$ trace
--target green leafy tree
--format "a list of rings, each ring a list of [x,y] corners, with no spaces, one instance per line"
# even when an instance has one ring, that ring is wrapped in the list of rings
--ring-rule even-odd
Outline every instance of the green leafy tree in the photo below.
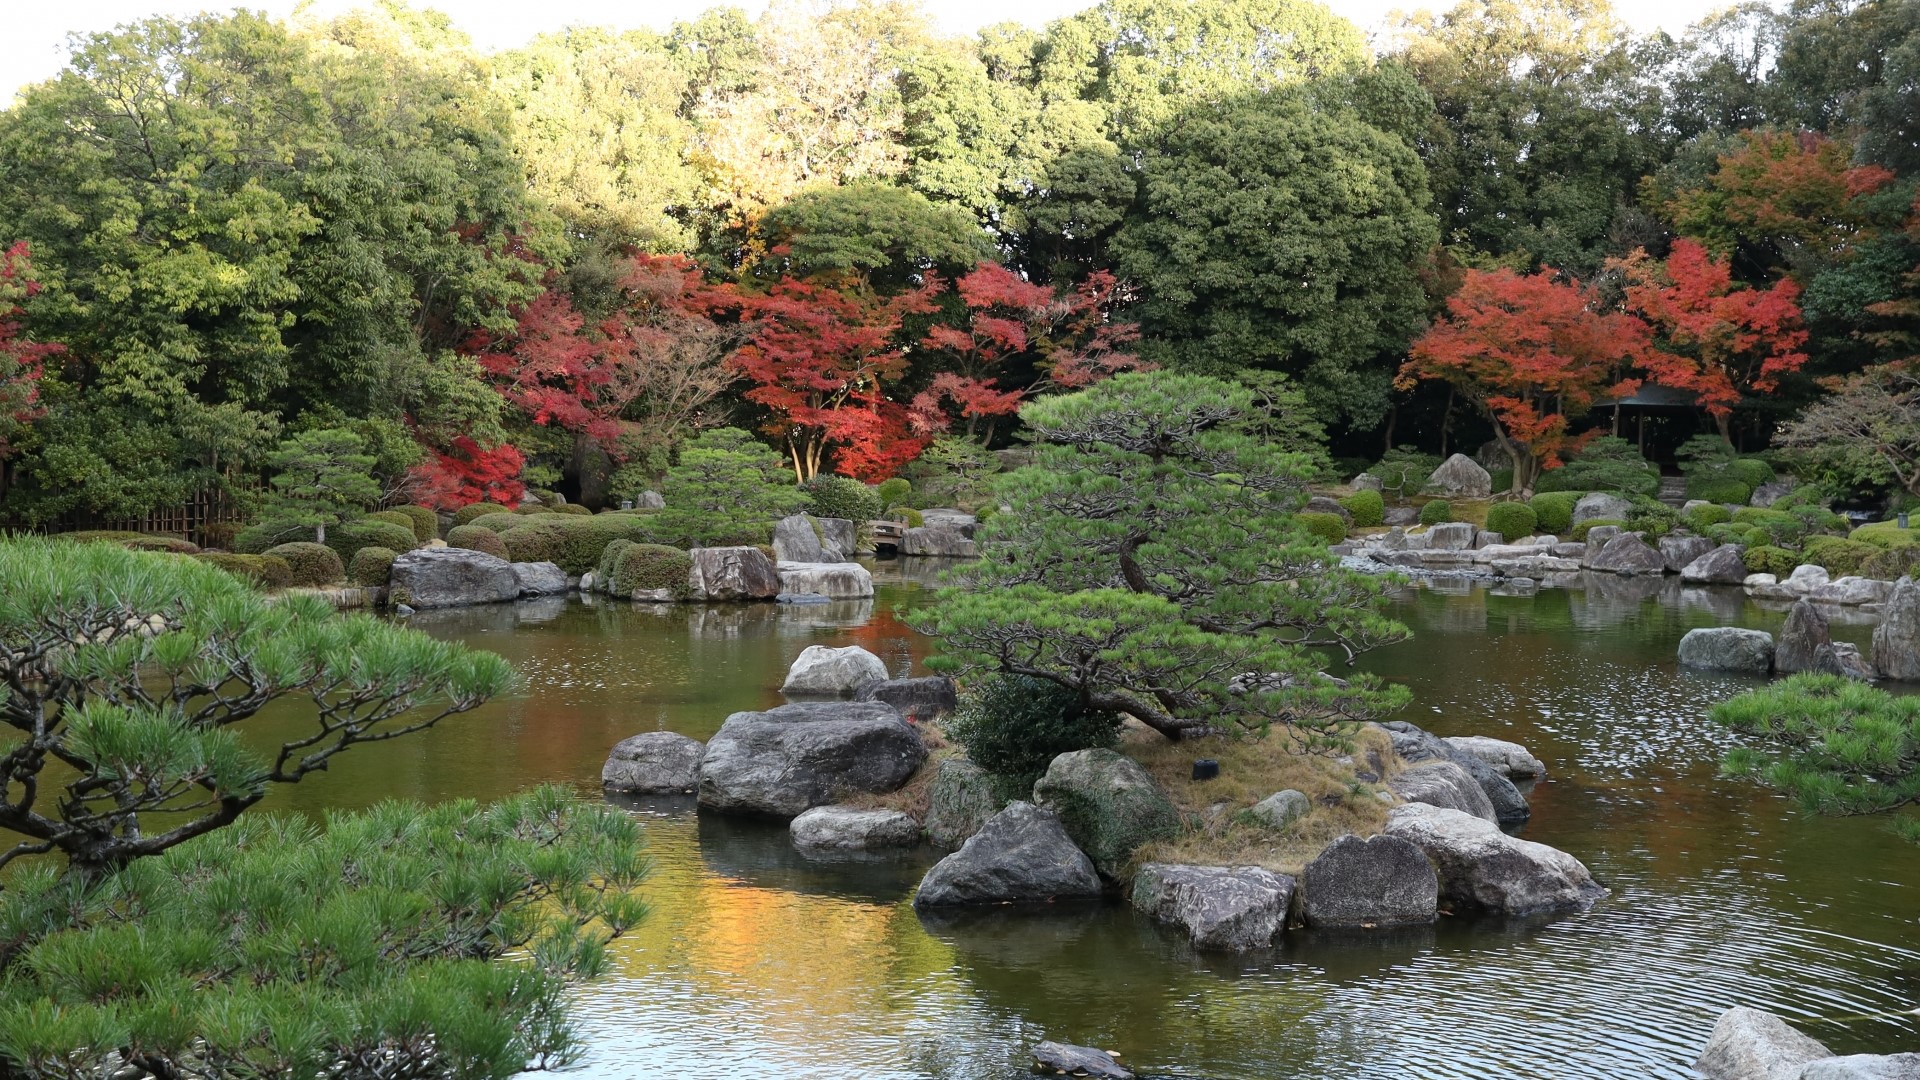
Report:
[[[1198,375],[1122,374],[1083,392],[1030,402],[1021,413],[1039,445],[1035,464],[1009,474],[997,491],[1004,509],[982,526],[986,558],[917,617],[916,626],[942,641],[944,668],[1040,678],[1076,692],[1083,707],[1127,713],[1169,736],[1289,726],[1309,744],[1340,740],[1352,722],[1381,716],[1405,703],[1405,693],[1364,674],[1342,683],[1322,674],[1329,656],[1349,660],[1370,649],[1404,639],[1407,631],[1381,614],[1386,586],[1380,579],[1347,572],[1295,514],[1305,500],[1306,458],[1270,447],[1234,428],[1257,407],[1250,391]]]
[[[772,522],[802,510],[808,501],[780,455],[737,428],[717,428],[702,433],[682,446],[678,462],[668,470],[661,490],[665,508],[656,515],[660,535],[690,546],[717,543],[764,542]]]
[[[275,519],[314,527],[316,543],[326,543],[326,527],[354,518],[378,501],[384,492],[372,473],[378,459],[366,452],[365,442],[351,431],[340,429],[320,429],[300,433],[287,440],[266,461],[272,471],[268,509]]]
[[[869,181],[806,192],[768,214],[763,227],[772,252],[757,269],[766,277],[830,274],[866,281],[882,292],[897,292],[910,286],[921,274],[934,269],[951,278],[992,254],[987,238],[971,215],[954,206],[934,203],[917,191]]]
[[[1300,93],[1281,90],[1183,114],[1142,161],[1143,200],[1112,242],[1119,273],[1143,289],[1135,312],[1143,329],[1142,355],[1176,369],[1226,376],[1247,368],[1281,370],[1294,377],[1322,421],[1371,425],[1385,413],[1395,357],[1423,323],[1427,304],[1416,271],[1438,236],[1427,205],[1425,170],[1404,141],[1369,125],[1352,112],[1317,109]]]

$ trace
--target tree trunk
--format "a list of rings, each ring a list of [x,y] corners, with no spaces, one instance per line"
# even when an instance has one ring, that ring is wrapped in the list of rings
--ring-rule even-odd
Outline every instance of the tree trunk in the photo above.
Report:
[[[322,523],[316,526],[316,543],[324,545],[326,540],[326,525]]]

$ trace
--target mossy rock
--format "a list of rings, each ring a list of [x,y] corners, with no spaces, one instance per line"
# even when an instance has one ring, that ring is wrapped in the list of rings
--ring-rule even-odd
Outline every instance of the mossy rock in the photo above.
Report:
[[[618,553],[612,560],[610,583],[614,595],[628,597],[667,589],[677,600],[689,596],[692,561],[688,552],[662,545],[616,541],[608,546],[620,545]]]
[[[1913,574],[1920,565],[1920,544],[1908,544],[1882,549],[1876,548],[1876,552],[1862,563],[1859,573],[1863,576],[1885,580],[1896,580]]]
[[[280,544],[263,554],[283,559],[290,568],[291,576],[290,584],[294,586],[320,586],[340,582],[345,576],[344,565],[338,553],[330,546],[308,541]]]
[[[365,587],[378,587],[386,585],[391,573],[391,566],[399,553],[391,549],[377,546],[365,546],[356,551],[348,567],[348,578],[353,584]]]
[[[1134,851],[1149,841],[1177,836],[1182,826],[1180,813],[1170,797],[1141,765],[1111,749],[1087,749],[1056,756],[1034,788],[1034,801],[1054,810],[1071,836],[1107,880],[1118,880]]]

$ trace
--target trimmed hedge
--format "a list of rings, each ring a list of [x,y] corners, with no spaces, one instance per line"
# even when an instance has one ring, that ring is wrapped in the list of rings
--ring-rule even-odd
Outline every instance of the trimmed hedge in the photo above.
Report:
[[[1755,458],[1740,458],[1727,463],[1720,471],[1722,475],[1740,481],[1751,489],[1772,482],[1776,479],[1775,471],[1766,461]]]
[[[1294,518],[1312,534],[1330,545],[1343,542],[1346,538],[1346,525],[1343,519],[1337,514],[1322,512],[1298,512]]]
[[[1876,553],[1865,560],[1859,572],[1864,576],[1888,580],[1895,580],[1913,574],[1920,565],[1920,544],[1906,544],[1883,549],[1876,549]]]
[[[604,549],[592,572],[594,582],[599,591],[612,593],[613,572],[621,552],[634,544],[631,540],[617,539],[608,544]]]
[[[348,577],[354,584],[369,587],[384,586],[389,581],[392,565],[398,553],[388,548],[376,546],[365,546],[355,552],[348,569]]]
[[[1499,533],[1505,541],[1513,541],[1534,534],[1538,523],[1538,516],[1534,509],[1526,504],[1517,502],[1499,502],[1489,507],[1485,528],[1489,531]]]
[[[200,553],[200,547],[180,537],[146,534],[129,531],[107,530],[82,530],[57,535],[58,539],[76,543],[99,542],[114,543],[131,550],[190,555]]]
[[[475,503],[461,508],[454,513],[451,524],[455,526],[468,524],[485,515],[495,513],[512,514],[512,508],[490,503]]]
[[[409,504],[392,508],[392,512],[403,515],[409,519],[417,542],[423,544],[439,537],[439,519],[437,513],[428,507],[415,504]]]
[[[882,498],[880,494],[859,481],[837,475],[820,474],[800,487],[809,500],[809,513],[817,517],[841,518],[864,522],[877,518],[882,510]]]
[[[1857,527],[1849,533],[1848,538],[1883,548],[1903,546],[1920,542],[1920,529],[1900,529],[1897,521],[1891,521],[1871,523]]]
[[[1531,496],[1526,505],[1534,511],[1536,516],[1536,526],[1540,531],[1558,536],[1565,536],[1573,526],[1572,517],[1574,506],[1585,492],[1547,492]]]
[[[396,552],[413,550],[415,538],[410,522],[403,524],[369,517],[331,527],[327,531],[326,545],[338,553],[344,566],[350,564],[358,551],[366,547],[383,547]]]
[[[500,535],[514,561],[551,561],[573,576],[595,570],[607,545],[618,538],[640,543],[653,542],[655,526],[650,518],[622,513],[590,516],[550,515],[524,519],[525,523]]]
[[[406,528],[412,533],[416,525],[410,516],[395,510],[388,509],[365,514],[363,520],[374,520],[388,522]]]
[[[1723,504],[1745,505],[1752,496],[1752,486],[1732,477],[1710,477],[1688,482],[1687,497]]]
[[[630,597],[637,592],[658,589],[672,589],[676,598],[681,598],[688,594],[692,562],[689,553],[671,547],[645,543],[629,543],[621,547],[613,561],[611,584],[615,595]]]
[[[232,547],[234,552],[242,554],[261,554],[278,545],[312,538],[315,531],[313,527],[284,521],[269,520],[252,525],[242,530],[235,536]]]
[[[1572,526],[1569,536],[1575,542],[1585,542],[1592,529],[1604,526],[1617,526],[1624,529],[1627,523],[1621,520],[1609,519],[1591,519]]]
[[[1450,522],[1454,520],[1452,508],[1448,500],[1436,499],[1428,502],[1421,507],[1418,520],[1421,525],[1431,525]]]
[[[593,516],[593,511],[582,505],[571,503],[564,503],[547,507],[549,512],[565,515],[576,516]]]
[[[291,573],[290,584],[297,586],[319,586],[337,582],[345,578],[345,568],[339,555],[332,547],[308,541],[281,544],[268,550],[265,555],[281,558],[288,564]]]
[[[1764,545],[1748,548],[1742,555],[1749,572],[1771,574],[1783,579],[1789,576],[1804,561],[1799,553],[1776,546]]]
[[[510,513],[490,513],[476,518],[465,524],[491,531],[498,534],[526,525],[529,521],[529,517]],[[456,528],[464,526],[456,525]],[[549,515],[555,517],[560,515]]]
[[[913,489],[910,481],[903,477],[893,477],[880,483],[875,490],[881,502],[882,512],[892,507],[902,504],[911,494]]]
[[[476,551],[504,559],[510,558],[508,548],[498,533],[475,524],[454,527],[447,533],[446,542],[449,547]]]
[[[1338,500],[1341,506],[1351,514],[1353,526],[1361,528],[1376,527],[1384,525],[1384,499],[1380,492],[1364,488]]]
[[[1882,550],[1869,543],[1831,536],[1816,536],[1807,540],[1803,547],[1804,561],[1822,566],[1834,577],[1857,575],[1864,564]]]
[[[210,563],[219,569],[249,584],[266,589],[284,589],[293,583],[293,571],[286,559],[277,556],[233,554],[221,552],[204,552],[194,557]]]
[[[1732,519],[1732,513],[1722,505],[1711,504],[1696,506],[1682,513],[1694,530],[1703,530],[1711,526],[1729,523]]]

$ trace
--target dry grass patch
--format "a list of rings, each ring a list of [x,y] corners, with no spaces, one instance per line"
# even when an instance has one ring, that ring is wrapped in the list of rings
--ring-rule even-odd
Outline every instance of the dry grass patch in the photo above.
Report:
[[[1277,729],[1262,740],[1221,736],[1172,743],[1146,729],[1130,725],[1120,749],[1143,765],[1164,787],[1188,819],[1200,823],[1177,838],[1151,842],[1135,853],[1134,863],[1167,862],[1209,865],[1252,865],[1294,875],[1332,840],[1348,833],[1371,835],[1384,826],[1389,807],[1375,795],[1381,786],[1357,781],[1354,767],[1338,759],[1340,754],[1297,752],[1298,739]],[[1309,813],[1281,832],[1245,818],[1243,810],[1287,787],[1304,792],[1313,806]],[[1370,770],[1377,760],[1390,773],[1398,768],[1388,735],[1378,729],[1364,728],[1353,739],[1352,758]],[[1220,762],[1220,776],[1210,781],[1193,781],[1192,763],[1208,757]]]

